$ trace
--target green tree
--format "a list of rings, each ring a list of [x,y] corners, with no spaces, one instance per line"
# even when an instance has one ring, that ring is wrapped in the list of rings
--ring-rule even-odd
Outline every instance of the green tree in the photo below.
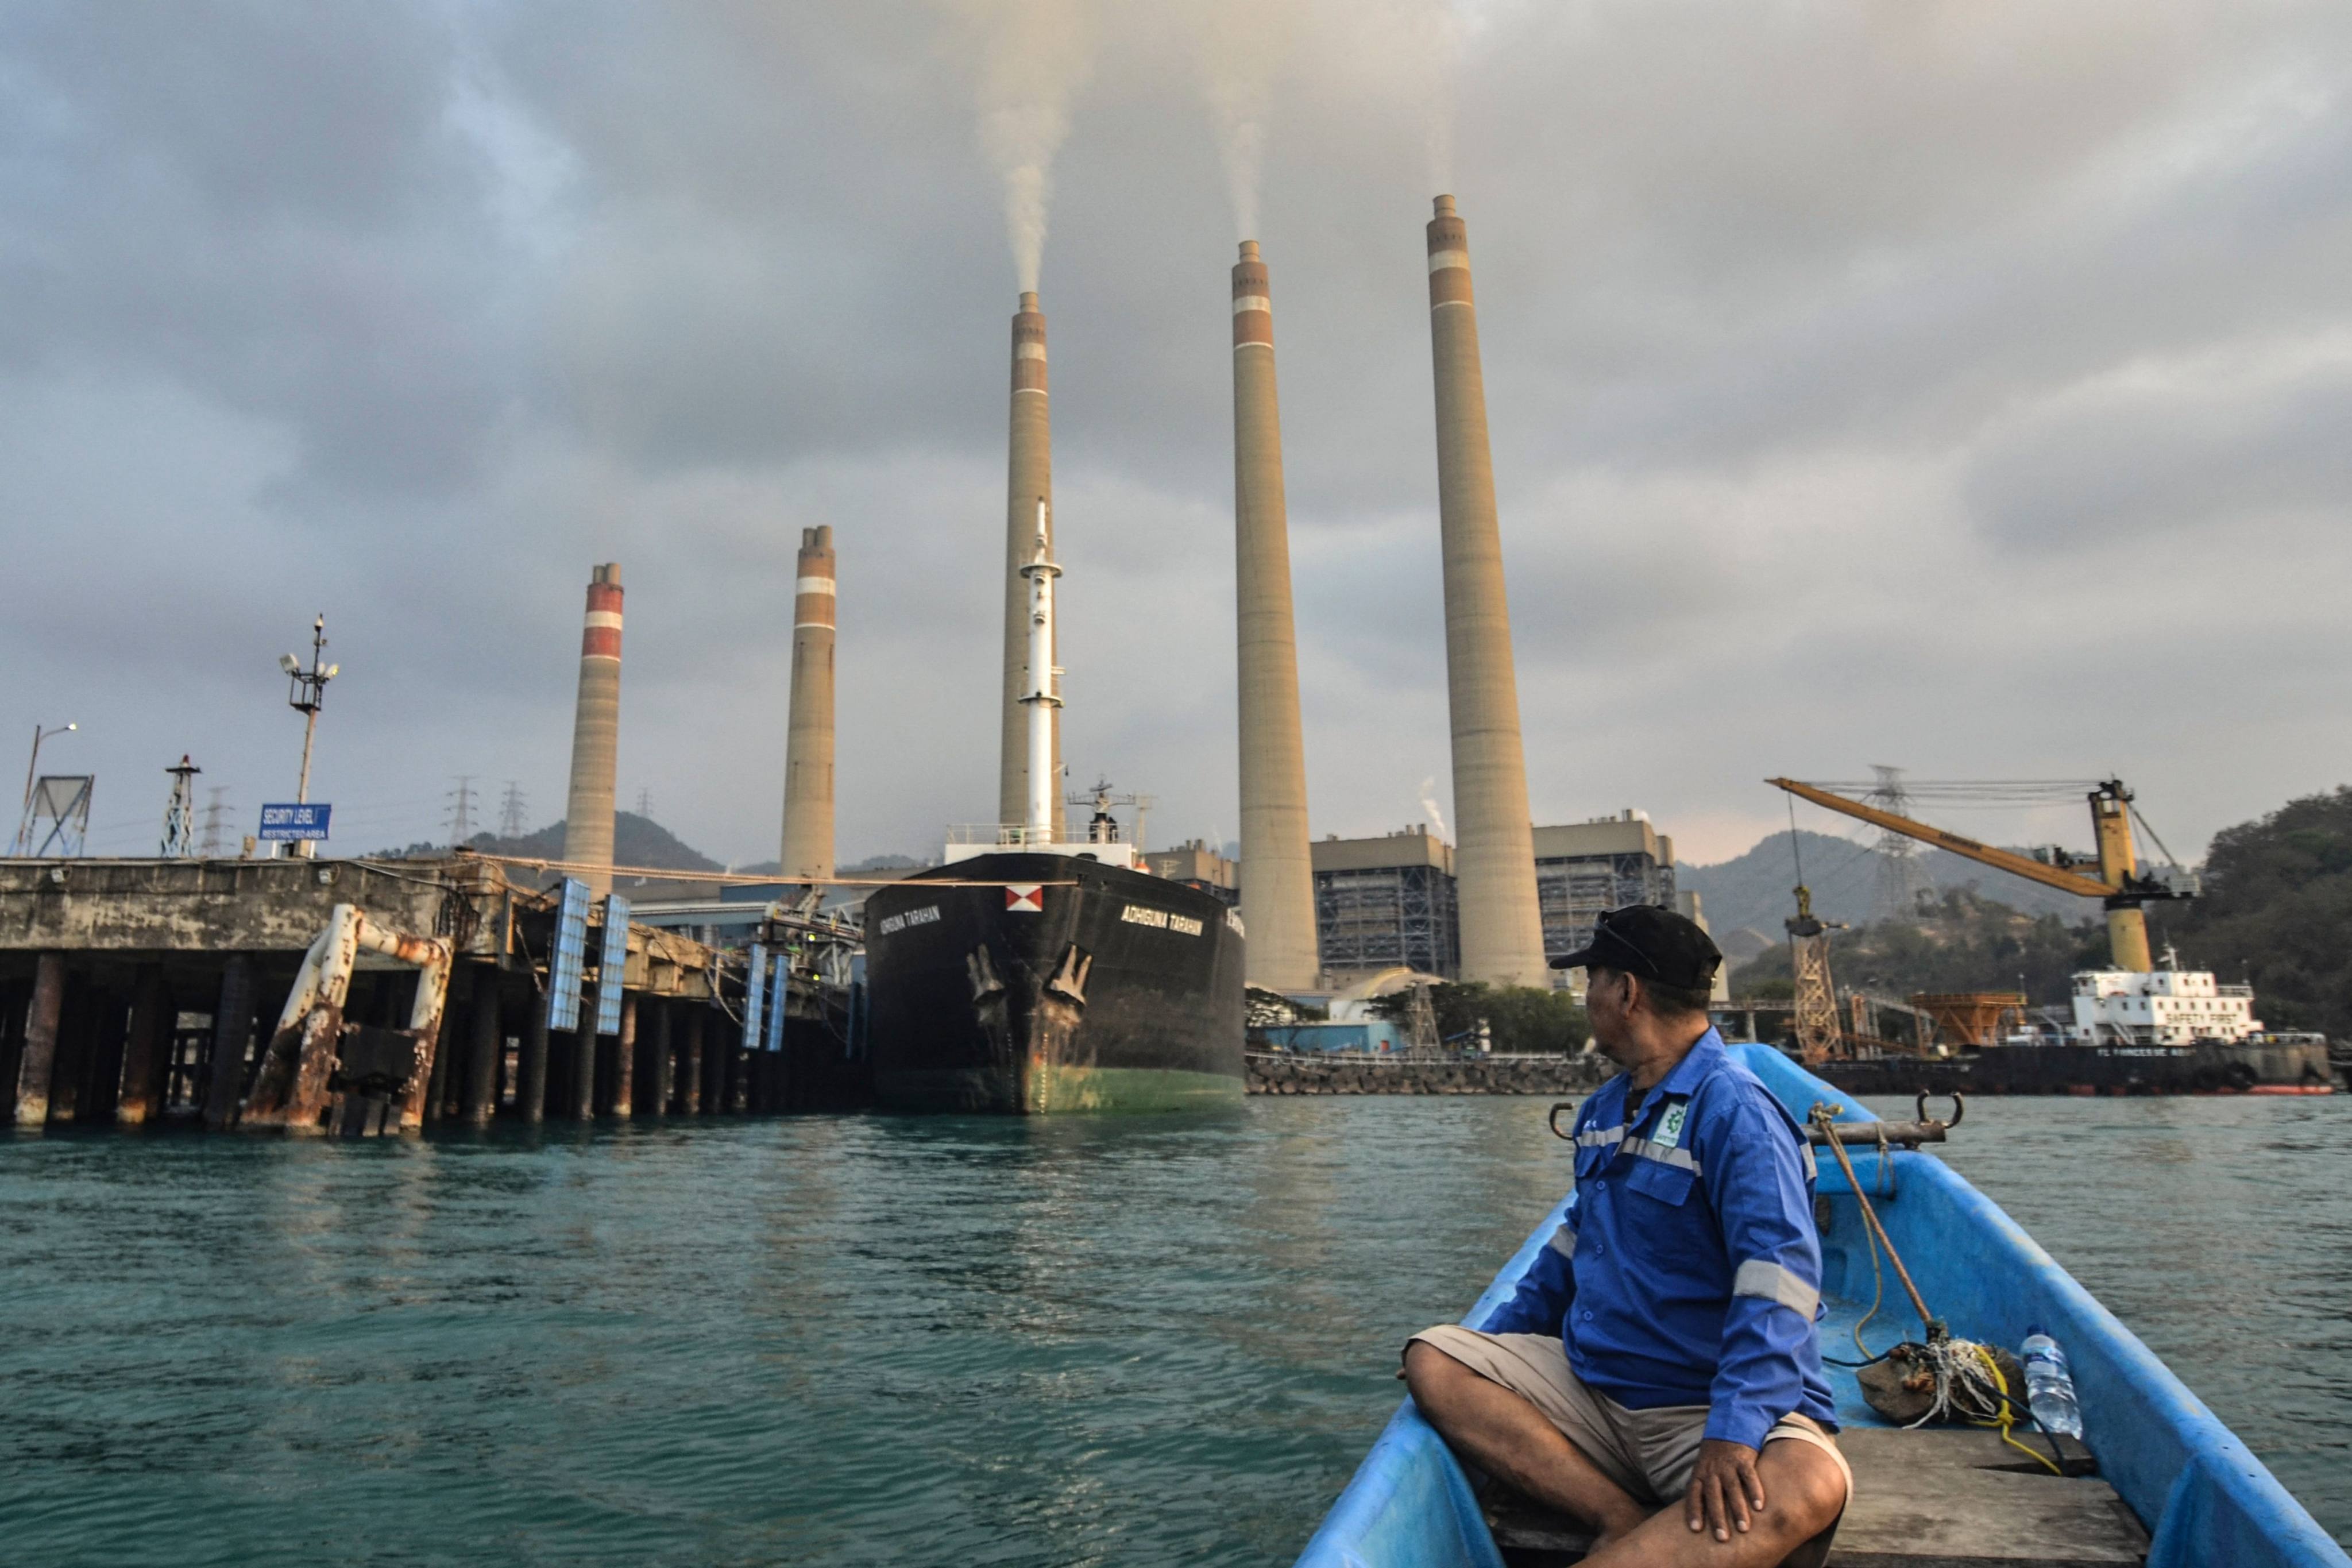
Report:
[[[2211,970],[2225,983],[2249,982],[2255,989],[2258,1015],[2273,1028],[2318,1030],[2337,1037],[2352,1034],[2352,787],[2294,800],[2258,820],[2224,829],[2213,839],[2203,871],[2204,896],[2192,901],[2148,906],[2152,942],[2160,949],[2168,941],[2177,946],[2183,967]]]
[[[1567,992],[1537,987],[1496,987],[1482,983],[1439,983],[1429,987],[1432,1007],[1441,1041],[1452,1048],[1476,1048],[1479,1022],[1486,1022],[1493,1051],[1507,1054],[1572,1054],[1580,1050],[1590,1033],[1586,1015]],[[1411,997],[1409,989],[1374,999],[1370,1007],[1375,1016],[1404,1022]]]

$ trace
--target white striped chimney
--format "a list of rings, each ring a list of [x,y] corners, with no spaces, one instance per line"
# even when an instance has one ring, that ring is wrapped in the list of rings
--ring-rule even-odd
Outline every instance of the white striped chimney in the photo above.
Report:
[[[607,563],[595,567],[587,592],[562,858],[593,868],[573,872],[600,898],[610,892],[614,847],[623,598],[620,564]]]
[[[793,640],[780,865],[785,880],[830,879],[835,870],[835,560],[830,526],[803,529],[796,572]]]

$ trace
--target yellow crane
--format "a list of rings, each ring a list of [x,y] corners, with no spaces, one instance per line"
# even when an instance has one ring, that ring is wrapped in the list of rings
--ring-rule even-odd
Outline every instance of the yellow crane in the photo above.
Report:
[[[1795,780],[1774,777],[1765,782],[1809,802],[2067,893],[2100,900],[2105,909],[2112,962],[2117,969],[2147,973],[2153,967],[2143,907],[2148,901],[2194,897],[2199,890],[2194,875],[2174,866],[2142,869],[2136,858],[2130,824],[2132,795],[2119,780],[2102,781],[2087,794],[2096,843],[2095,878],[2074,868],[2088,863],[2059,848],[2031,856],[1992,847]]]

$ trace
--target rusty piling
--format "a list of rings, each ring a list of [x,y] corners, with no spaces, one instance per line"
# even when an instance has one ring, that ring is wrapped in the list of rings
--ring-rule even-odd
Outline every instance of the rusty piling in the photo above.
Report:
[[[64,991],[64,958],[60,952],[41,952],[37,959],[34,985],[27,1008],[15,1096],[14,1119],[18,1127],[40,1127],[48,1118],[50,1086],[55,1064]]]
[[[475,975],[469,1011],[470,1037],[467,1051],[463,1104],[463,1118],[469,1126],[487,1127],[496,1110],[499,1072],[503,1048],[499,999],[494,973],[483,969]]]
[[[525,1124],[539,1124],[543,1122],[550,1066],[550,1037],[544,999],[534,994],[529,1000],[528,1016],[524,1028],[520,1078],[518,1092],[518,1111]]]
[[[705,1046],[705,1008],[694,1007],[687,1015],[685,1029],[684,1102],[681,1109],[684,1114],[690,1116],[700,1115],[704,1104]]]
[[[619,1119],[630,1119],[634,1114],[635,1051],[638,1025],[638,998],[625,992],[622,996],[620,1026],[614,1047],[611,1114]]]
[[[139,974],[126,1039],[115,1121],[122,1126],[142,1126],[158,1114],[169,1066],[169,1047],[173,1015],[172,997],[162,964],[144,965]]]
[[[215,1131],[233,1126],[245,1088],[246,1058],[255,1016],[257,992],[252,963],[247,953],[232,953],[225,963],[215,1005],[212,1047],[207,1065],[205,1093],[205,1126]]]

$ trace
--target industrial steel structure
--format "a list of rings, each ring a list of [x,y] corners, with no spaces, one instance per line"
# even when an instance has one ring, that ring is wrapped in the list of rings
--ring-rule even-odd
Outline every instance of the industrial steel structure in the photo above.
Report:
[[[1465,226],[1450,195],[1439,195],[1427,237],[1454,795],[1459,846],[1461,973],[1467,980],[1526,986],[1549,986],[1537,891],[1531,824]]]
[[[1546,957],[1577,952],[1589,943],[1596,917],[1606,910],[1635,904],[1678,907],[1672,839],[1658,833],[1644,814],[1629,809],[1617,816],[1580,824],[1536,827],[1533,831],[1534,865]],[[1566,972],[1554,972],[1565,984]]]
[[[1376,838],[1317,840],[1312,847],[1318,943],[1326,983],[1336,983],[1399,966],[1451,980],[1463,973],[1454,850],[1419,825]]]

